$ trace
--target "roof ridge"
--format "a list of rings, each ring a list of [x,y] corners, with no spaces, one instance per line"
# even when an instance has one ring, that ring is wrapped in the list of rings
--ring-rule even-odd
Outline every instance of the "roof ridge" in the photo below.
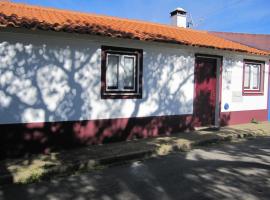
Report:
[[[264,34],[254,33],[256,34],[250,33],[246,33],[240,32],[242,33],[238,32],[240,33],[236,32],[229,32],[215,31],[207,31],[210,33],[219,33],[232,34],[247,35],[257,35],[266,36],[270,36],[270,34]]]
[[[206,33],[207,35],[207,31],[190,29],[186,28],[176,27],[171,25],[154,22],[147,21],[136,19],[132,19],[114,16],[109,16],[109,15],[84,12],[77,11],[73,10],[57,8],[36,5],[23,3],[7,2],[1,2],[0,0],[0,4],[10,4],[14,6],[25,6],[30,7],[36,9],[50,11],[54,11],[67,13],[67,12],[72,14],[79,15],[84,15],[88,16],[106,18],[131,22],[141,23],[154,25],[157,26],[161,26],[172,29],[187,31],[203,33]]]

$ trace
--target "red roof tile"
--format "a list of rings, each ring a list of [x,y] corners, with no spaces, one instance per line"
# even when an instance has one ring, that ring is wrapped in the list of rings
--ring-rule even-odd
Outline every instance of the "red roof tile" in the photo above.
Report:
[[[269,52],[263,51],[234,42],[212,35],[205,31],[200,31],[182,28],[159,24],[135,20],[124,19],[115,17],[111,17],[93,14],[89,14],[63,10],[34,6],[23,4],[4,2],[0,2],[0,27],[20,27],[32,29],[37,29],[57,31],[72,32],[121,38],[126,38],[147,41],[155,41],[172,43],[211,48],[243,52],[260,55],[269,55]]]

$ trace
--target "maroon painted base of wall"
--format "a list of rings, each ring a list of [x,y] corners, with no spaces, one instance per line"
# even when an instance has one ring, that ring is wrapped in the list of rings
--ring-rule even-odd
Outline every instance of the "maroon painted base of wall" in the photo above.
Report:
[[[179,116],[146,117],[139,118],[117,119],[82,121],[76,121],[45,123],[17,124],[0,125],[0,159],[36,153],[48,153],[52,151],[63,149],[68,149],[84,145],[97,144],[130,140],[137,138],[145,138],[171,134],[187,130],[193,130],[195,126],[198,126],[198,119],[197,119],[191,115],[183,115]],[[221,113],[221,126],[244,123],[249,123],[253,117],[254,118],[260,121],[267,121],[267,110],[259,110],[255,111],[246,111],[225,113]]]
[[[230,125],[242,124],[246,123],[250,123],[253,118],[259,121],[267,121],[268,119],[268,110],[264,109],[266,110],[256,110],[242,111],[226,112],[222,112],[220,116],[221,118],[221,122],[220,120],[221,126]]]
[[[8,157],[20,156],[35,153],[47,153],[55,150],[72,148],[84,145],[93,144],[98,144],[130,140],[137,138],[143,138],[154,137],[162,135],[167,135],[193,128],[191,115],[183,115],[181,116],[144,117],[140,118],[116,119],[101,120],[60,122],[46,123],[16,124],[0,125],[0,159]]]

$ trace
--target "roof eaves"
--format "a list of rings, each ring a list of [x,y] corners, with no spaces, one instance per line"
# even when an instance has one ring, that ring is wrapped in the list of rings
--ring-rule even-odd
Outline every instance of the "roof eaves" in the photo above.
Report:
[[[6,5],[15,7],[17,6],[21,6],[28,9],[32,8],[48,12],[56,12],[53,14],[65,13],[72,14],[73,20],[67,19],[62,25],[60,22],[50,23],[54,20],[49,19],[48,21],[38,19],[37,16],[32,17],[20,17],[15,14],[6,15],[3,10],[0,13],[0,27],[13,27],[18,28],[20,27],[34,30],[38,29],[45,30],[50,30],[59,32],[78,33],[82,33],[86,34],[108,36],[108,37],[132,39],[146,41],[152,41],[170,43],[200,47],[241,52],[259,55],[265,55],[270,56],[269,52],[264,51],[246,46],[239,43],[230,41],[217,36],[214,36],[205,31],[201,31],[178,28],[166,25],[145,22],[105,16],[81,13],[70,11],[60,10],[52,8],[46,8],[35,6],[29,6],[24,4],[10,3],[6,3],[0,2],[0,5]],[[129,31],[125,31],[122,28],[99,24],[96,22],[90,20],[90,22],[80,20],[81,16],[74,17],[73,15],[78,15],[81,14],[87,16],[119,20],[119,22],[133,22],[137,25],[143,26],[147,25],[157,27],[162,29],[163,33],[159,34],[141,31],[134,31],[127,29]],[[189,31],[195,35],[192,37],[199,37],[196,43],[191,39],[187,37],[181,37],[189,40],[180,39],[179,35],[189,34]],[[175,34],[169,34],[166,32],[172,32]],[[212,44],[202,44],[209,42]],[[235,46],[234,48],[227,46]],[[211,42],[212,39],[215,43]],[[241,48],[238,48],[239,44]],[[180,32],[182,29],[183,33]],[[219,42],[223,45],[218,44]]]

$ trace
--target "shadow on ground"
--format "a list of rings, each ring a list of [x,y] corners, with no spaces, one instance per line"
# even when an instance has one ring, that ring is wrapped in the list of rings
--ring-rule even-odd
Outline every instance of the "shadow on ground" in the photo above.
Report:
[[[239,200],[256,199],[265,200],[269,198],[270,192],[270,138],[257,138],[259,139],[244,141],[237,144],[224,145],[203,149],[196,149],[186,154],[180,153],[148,160],[143,162],[134,162],[133,164],[125,166],[118,166],[93,173],[83,174],[61,179],[57,179],[49,182],[43,182],[31,185],[13,186],[3,187],[0,191],[0,197],[7,200],[16,199],[46,199],[50,200],[67,199],[104,199],[108,200],[127,199],[203,199],[230,199]]]
[[[127,142],[120,142],[106,145],[91,145],[86,147],[69,150],[55,152],[46,155],[40,154],[22,157],[18,159],[8,159],[0,161],[0,184],[3,184],[3,176],[9,177],[8,183],[27,183],[46,178],[56,174],[71,173],[80,170],[88,170],[100,164],[108,164],[118,162],[122,160],[144,158],[155,155],[165,155],[177,151],[188,151],[195,146],[204,146],[210,144],[233,140],[239,137],[245,137],[266,134],[265,130],[258,130],[256,131],[248,129],[236,129],[227,127],[220,130],[212,129],[202,129],[198,131],[184,132],[170,136],[166,136],[154,138],[150,138],[141,140],[135,140]]]

